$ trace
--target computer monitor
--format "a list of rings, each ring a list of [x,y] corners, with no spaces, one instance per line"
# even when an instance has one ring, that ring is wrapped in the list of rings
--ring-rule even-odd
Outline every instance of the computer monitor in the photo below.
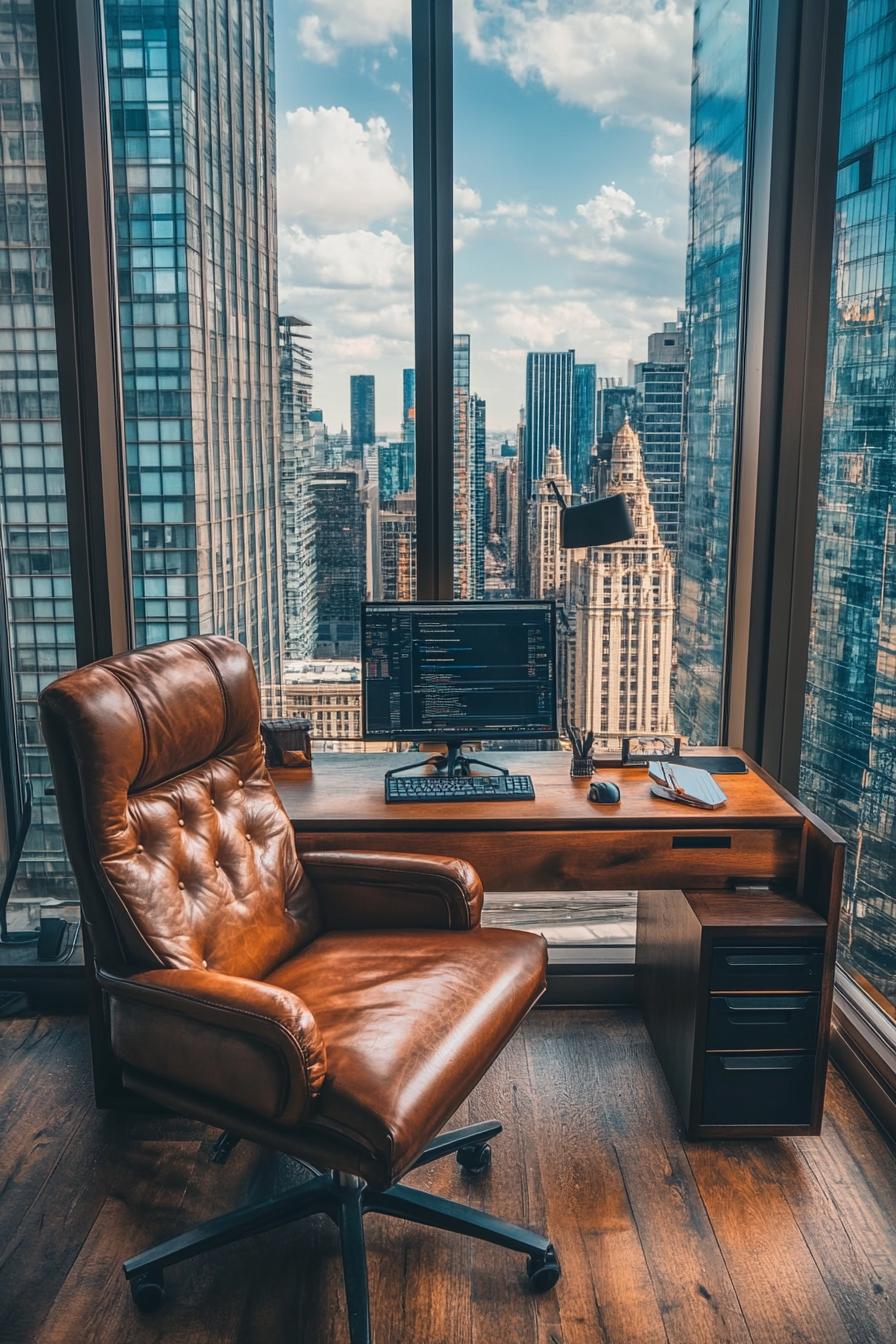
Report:
[[[428,740],[447,743],[448,755],[441,763],[452,773],[466,773],[460,743],[474,739],[513,739],[557,736],[555,605],[552,601],[495,601],[479,602],[369,602],[362,605],[362,708],[364,737],[371,740]]]

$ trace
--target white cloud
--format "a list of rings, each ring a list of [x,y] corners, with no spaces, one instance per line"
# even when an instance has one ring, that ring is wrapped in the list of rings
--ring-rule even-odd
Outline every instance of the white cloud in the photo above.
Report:
[[[503,202],[499,201],[492,212],[495,217],[505,217],[509,219],[521,219],[526,217],[529,212],[529,208],[527,204],[523,202]]]
[[[285,114],[278,131],[278,209],[282,218],[303,218],[319,229],[343,229],[358,225],[410,216],[412,198],[410,184],[392,160],[389,127],[384,117],[371,117],[365,125],[353,118],[345,107],[298,108]]]
[[[603,241],[624,237],[628,222],[639,216],[646,217],[645,212],[636,210],[635,199],[626,192],[612,184],[604,184],[597,195],[587,202],[576,206],[577,215],[582,216]]]
[[[397,37],[410,37],[410,0],[301,0],[300,7],[303,12],[299,21],[297,36],[304,55],[310,60],[332,64],[337,59],[339,48],[387,44]]]
[[[454,180],[453,198],[454,210],[461,212],[479,211],[482,204],[481,196],[476,190],[468,186],[464,178]]]
[[[455,28],[474,60],[502,65],[521,86],[534,78],[562,100],[632,125],[644,127],[679,141],[687,132],[690,93],[693,4],[680,0],[578,0],[455,0]]]
[[[308,233],[298,224],[282,227],[279,236],[279,260],[281,272],[281,285],[347,289],[368,288],[391,291],[410,290],[413,279],[412,246],[387,229],[377,234],[367,230],[355,230],[316,237]]]

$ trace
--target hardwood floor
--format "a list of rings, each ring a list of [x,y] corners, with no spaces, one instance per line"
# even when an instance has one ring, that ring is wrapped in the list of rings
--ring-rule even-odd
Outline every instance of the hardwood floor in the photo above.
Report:
[[[550,1232],[565,1271],[556,1291],[537,1299],[526,1291],[522,1257],[465,1239],[372,1216],[366,1219],[374,1325],[378,1344],[843,1344],[891,1344],[896,1337],[896,1160],[841,1077],[831,1072],[824,1132],[819,1139],[687,1143],[637,1011],[624,1010],[536,1011],[457,1117],[462,1123],[496,1116],[505,1123],[487,1176],[467,1179],[451,1158],[414,1175],[414,1183]],[[207,1217],[289,1186],[301,1170],[288,1160],[243,1142],[223,1168],[208,1161],[215,1132],[189,1121],[97,1112],[92,1105],[86,1022],[77,1016],[0,1020],[0,1339],[5,1344],[280,1344],[346,1344],[337,1229],[321,1217],[168,1270],[166,1302],[154,1316],[136,1312],[120,1270],[123,1257]]]

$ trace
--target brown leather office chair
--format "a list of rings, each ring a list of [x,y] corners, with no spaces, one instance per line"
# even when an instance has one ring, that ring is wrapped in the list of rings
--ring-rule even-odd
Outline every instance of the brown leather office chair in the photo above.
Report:
[[[529,1281],[536,1292],[553,1286],[561,1271],[548,1239],[459,1204],[397,1184],[409,1170],[449,1153],[474,1171],[488,1163],[488,1140],[502,1128],[496,1121],[434,1138],[498,1055],[545,987],[544,940],[520,931],[479,928],[482,892],[476,873],[462,861],[404,855],[328,853],[296,856],[294,832],[268,775],[260,742],[258,690],[252,661],[243,646],[222,637],[182,640],[114,657],[65,675],[42,693],[39,712],[53,771],[60,817],[106,997],[112,1045],[127,1087],[185,1116],[224,1128],[219,1157],[242,1136],[300,1158],[313,1177],[286,1194],[212,1220],[125,1262],[136,1304],[148,1308],[161,1300],[163,1268],[207,1250],[316,1213],[327,1212],[340,1227],[351,1344],[371,1340],[362,1215],[373,1211],[472,1235],[528,1254]]]

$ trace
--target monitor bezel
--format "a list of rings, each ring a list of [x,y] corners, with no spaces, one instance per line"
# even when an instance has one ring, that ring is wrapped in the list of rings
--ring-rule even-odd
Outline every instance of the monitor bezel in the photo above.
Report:
[[[397,601],[385,600],[363,600],[361,607],[361,726],[363,741],[413,741],[442,742],[448,736],[465,741],[533,741],[558,738],[559,686],[558,682],[556,601],[552,599],[453,600],[447,599]],[[367,609],[404,608],[431,609],[435,608],[472,609],[519,609],[541,607],[550,611],[551,657],[554,672],[553,729],[529,732],[499,730],[484,735],[473,730],[450,735],[435,733],[426,735],[407,731],[372,732],[367,729],[367,706],[366,677],[364,673],[364,656]]]

